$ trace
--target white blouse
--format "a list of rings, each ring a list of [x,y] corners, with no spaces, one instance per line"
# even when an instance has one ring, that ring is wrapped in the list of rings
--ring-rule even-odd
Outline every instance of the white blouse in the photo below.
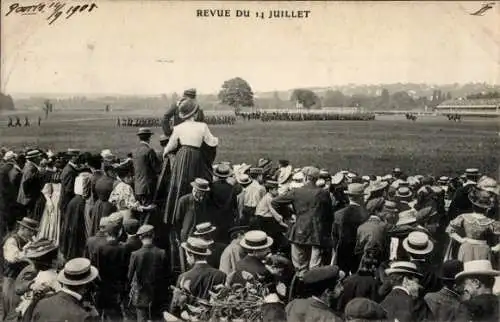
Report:
[[[187,120],[182,123],[174,127],[172,134],[167,145],[164,150],[164,155],[173,152],[179,145],[184,146],[184,145],[196,147],[200,148],[203,142],[210,146],[214,147],[218,145],[218,138],[212,135],[206,123],[193,121],[191,120]]]

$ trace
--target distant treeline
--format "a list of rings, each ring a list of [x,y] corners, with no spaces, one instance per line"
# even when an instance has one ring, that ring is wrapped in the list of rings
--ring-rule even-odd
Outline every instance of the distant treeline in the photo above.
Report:
[[[500,98],[500,92],[498,91],[493,91],[491,92],[482,93],[467,95],[466,98],[469,99],[495,99]]]

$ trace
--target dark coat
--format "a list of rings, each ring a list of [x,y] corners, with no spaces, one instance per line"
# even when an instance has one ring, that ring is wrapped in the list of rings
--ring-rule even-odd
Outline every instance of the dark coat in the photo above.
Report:
[[[177,283],[177,287],[182,288],[182,287],[186,281],[190,281],[189,286],[189,290],[192,295],[199,298],[205,299],[209,299],[210,294],[209,293],[215,285],[224,284],[226,280],[226,274],[221,271],[217,269],[212,267],[206,263],[195,263],[193,267],[190,270],[183,273],[179,276]]]
[[[134,236],[129,236],[126,241],[122,243],[123,247],[124,247],[125,251],[128,255],[130,258],[131,253],[135,251],[140,249],[142,247],[142,243],[140,239],[137,235],[132,235]]]
[[[334,215],[334,222],[332,232],[334,244],[337,250],[337,261],[340,268],[346,272],[355,272],[358,270],[359,262],[359,256],[353,256],[356,244],[358,227],[368,219],[368,212],[364,207],[356,204],[349,204],[348,206],[338,211]]]
[[[220,261],[222,254],[227,246],[227,245],[222,243],[216,242],[214,242],[211,246],[210,248],[212,253],[207,258],[207,262],[210,266],[215,268],[219,268],[220,264]]]
[[[242,275],[243,271],[247,272],[251,274],[256,278],[264,282],[271,282],[273,279],[271,272],[267,269],[262,261],[256,257],[248,255],[239,261],[236,265],[234,274],[231,279],[231,284],[239,283],[240,284],[245,285],[246,283]]]
[[[472,204],[469,199],[468,196],[469,193],[474,186],[474,184],[466,184],[466,185],[457,189],[448,209],[448,220],[450,221],[456,218],[458,215],[472,211]]]
[[[380,304],[387,312],[387,316],[389,320],[398,319],[399,322],[407,322],[433,320],[431,312],[423,300],[424,299],[418,299],[416,300],[412,298],[402,289],[393,289]]]
[[[184,121],[179,117],[179,113],[178,108],[181,101],[181,100],[186,98],[182,98],[182,99],[178,101],[172,104],[169,109],[168,109],[164,115],[162,127],[163,131],[165,135],[170,135],[172,132],[172,128],[170,123],[172,118],[173,118],[172,126],[176,126]],[[198,116],[195,121],[203,122],[204,120],[204,114],[202,109],[198,109]]]
[[[288,239],[293,243],[303,245],[326,247],[331,246],[331,239],[330,235],[333,219],[330,196],[328,191],[317,187],[312,184],[308,184],[300,188],[295,189],[277,197],[272,200],[271,205],[276,209],[280,209],[280,206],[286,204],[292,204],[296,215],[296,222],[291,228],[288,235]]]
[[[147,307],[159,297],[159,293],[164,286],[165,256],[165,251],[151,244],[146,244],[131,254],[128,272],[128,280],[131,285],[132,291],[132,304],[137,307]]]
[[[67,260],[82,256],[86,245],[86,238],[85,219],[84,215],[85,211],[85,201],[81,195],[75,195],[68,204],[62,218],[60,249],[66,260]]]
[[[37,167],[31,161],[27,161],[24,167],[22,172],[22,176],[19,190],[17,198],[17,202],[22,205],[29,207],[34,207],[35,203],[40,196],[43,185],[43,179],[41,174]]]
[[[344,281],[343,284],[344,291],[337,302],[337,312],[344,312],[345,307],[349,301],[357,297],[362,297],[370,299],[376,302],[379,302],[378,289],[381,283],[371,275],[359,273],[347,277]]]
[[[161,170],[161,162],[158,158],[154,149],[150,147],[148,143],[144,142],[140,142],[139,146],[133,151],[134,183],[134,191],[136,195],[141,195],[153,197],[156,187],[158,176]]]
[[[186,241],[195,229],[195,225],[205,222],[211,222],[212,214],[208,210],[207,201],[206,197],[202,202],[196,202],[193,195],[191,193],[181,197],[179,200],[179,204],[175,216],[175,226],[180,232],[180,242]]]
[[[21,219],[22,215],[22,206],[16,202],[22,177],[22,170],[12,163],[8,162],[1,165],[0,168],[0,211],[1,221],[2,219],[6,224],[10,231],[14,228],[17,220]]]
[[[88,238],[86,244],[84,255],[84,256],[90,260],[93,265],[96,265],[98,258],[98,251],[102,246],[103,245],[107,243],[106,236],[106,234],[102,231],[98,231],[95,235]]]
[[[437,321],[448,322],[456,321],[459,314],[460,302],[460,296],[456,293],[445,287],[437,292],[427,293],[424,297],[424,299],[436,320]]]
[[[419,283],[422,287],[421,292],[422,295],[432,292],[438,292],[443,286],[441,281],[438,277],[437,273],[435,273],[439,271],[439,265],[432,265],[425,261],[420,261],[414,260],[416,261],[412,261],[417,267],[419,272],[420,272],[425,276],[421,279]]]
[[[209,198],[208,202],[210,211],[213,215],[211,223],[218,228],[215,233],[214,240],[222,242],[229,242],[228,228],[232,227],[237,217],[238,211],[237,195],[235,187],[224,180],[220,180],[215,182],[211,185],[211,189],[209,193]]]
[[[332,309],[324,303],[311,297],[304,299],[296,299],[291,302],[286,306],[287,320],[288,321],[315,322],[341,322],[342,319],[336,315]]]
[[[459,310],[460,314],[456,321],[464,322],[466,321],[481,322],[498,322],[500,318],[500,299],[498,296],[491,294],[482,294],[462,303]]]
[[[78,175],[78,170],[73,167],[69,162],[63,169],[61,175],[61,188],[59,208],[62,214],[64,214],[67,206],[71,200],[74,196],[74,190],[75,180]]]
[[[37,303],[33,310],[32,321],[69,321],[74,322],[85,321],[99,321],[99,318],[94,308],[85,306],[74,297],[61,291],[54,295],[41,300]]]
[[[371,249],[376,249],[382,252],[386,251],[387,246],[388,242],[387,235],[387,224],[385,223],[379,218],[369,217],[369,219],[358,227],[357,231],[357,235],[355,249],[354,253],[358,255],[362,255],[366,250]]]

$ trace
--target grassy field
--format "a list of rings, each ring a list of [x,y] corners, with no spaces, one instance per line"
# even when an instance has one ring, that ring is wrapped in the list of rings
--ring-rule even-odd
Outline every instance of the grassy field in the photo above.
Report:
[[[277,122],[265,123],[258,121],[240,122],[232,126],[211,126],[213,133],[220,138],[220,146],[217,159],[238,162],[255,163],[259,157],[268,157],[274,160],[283,158],[288,159],[295,165],[313,164],[333,170],[348,168],[363,174],[379,174],[386,173],[396,166],[406,169],[411,169],[413,173],[441,175],[454,175],[460,173],[467,167],[477,167],[486,173],[498,178],[499,144],[499,119],[465,119],[459,123],[451,122],[443,117],[423,117],[414,122],[407,121],[403,116],[383,116],[374,121]],[[119,128],[115,126],[117,113],[89,112],[58,112],[51,115],[49,120],[43,121],[41,128],[34,124],[29,128],[6,128],[6,114],[1,116],[0,129],[0,145],[18,148],[29,145],[36,145],[46,149],[61,150],[71,147],[94,152],[109,148],[119,156],[123,156],[133,148],[137,141],[135,134],[137,128]],[[159,149],[157,139],[161,133],[161,128],[155,128],[154,146]],[[35,123],[38,115],[30,112],[31,123]],[[146,113],[134,112],[145,117]],[[20,111],[13,115],[23,116]]]

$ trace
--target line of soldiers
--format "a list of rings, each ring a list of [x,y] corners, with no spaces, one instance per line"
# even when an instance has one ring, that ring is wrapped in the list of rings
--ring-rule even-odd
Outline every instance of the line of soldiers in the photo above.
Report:
[[[446,115],[449,121],[451,121],[460,122],[461,120],[461,115],[457,114],[450,114]]]
[[[340,120],[363,121],[369,121],[375,119],[375,114],[367,113],[327,113],[329,112],[321,113],[314,113],[292,112],[287,111],[285,112],[261,112],[260,118],[263,122],[276,121],[325,121]]]
[[[140,118],[121,117],[123,118],[118,117],[115,124],[119,127],[162,127],[163,122],[163,118],[156,118],[146,117]],[[236,115],[204,115],[204,122],[210,125],[219,125],[217,124],[226,125],[234,125],[236,121]]]
[[[20,120],[19,116],[15,116],[15,120],[17,120],[14,122],[13,118],[9,116],[8,118],[9,120],[7,126],[8,127],[30,127],[31,125],[29,118],[26,116],[25,116],[23,125],[22,123],[21,125],[21,118]],[[41,118],[39,115],[38,120],[38,126],[41,126]]]
[[[416,121],[417,119],[417,115],[412,113],[406,113],[405,116],[407,120]]]

